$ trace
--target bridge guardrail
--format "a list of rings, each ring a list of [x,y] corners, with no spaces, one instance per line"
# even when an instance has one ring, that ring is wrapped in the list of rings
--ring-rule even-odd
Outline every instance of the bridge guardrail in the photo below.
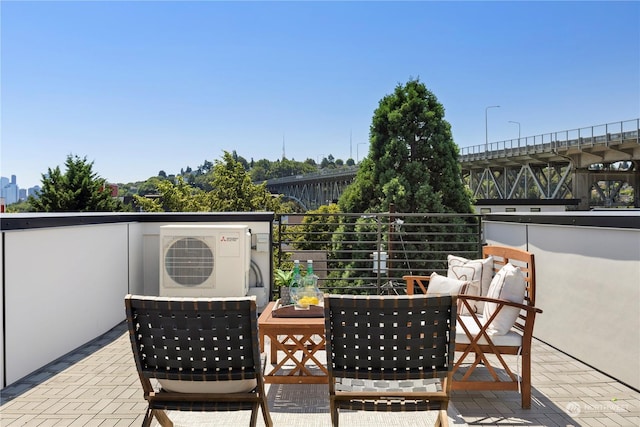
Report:
[[[292,179],[303,180],[311,180],[315,179],[319,177],[325,177],[323,178],[332,177],[347,176],[354,175],[357,171],[359,166],[355,165],[353,166],[347,166],[341,167],[337,169],[323,169],[318,172],[314,172],[301,175],[295,175],[284,177],[277,178],[273,178],[266,180],[267,185],[275,185],[281,183],[290,183]]]
[[[602,145],[608,146],[612,144],[635,140],[636,144],[640,144],[640,118],[631,120],[622,121],[576,129],[572,129],[526,137],[464,147],[460,148],[460,162],[469,162],[481,159],[487,159],[509,155],[548,152],[553,150],[587,146]]]

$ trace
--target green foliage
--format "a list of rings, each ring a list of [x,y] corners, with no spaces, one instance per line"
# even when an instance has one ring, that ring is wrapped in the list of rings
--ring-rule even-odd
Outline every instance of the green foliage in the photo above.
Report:
[[[380,231],[378,222],[373,218],[352,218],[355,223],[343,223],[337,228],[332,240],[334,249],[331,254],[331,258],[336,260],[335,267],[330,273],[330,277],[335,280],[332,286],[336,287],[351,286],[361,286],[367,284],[367,280],[363,279],[353,279],[360,277],[366,277],[371,266],[370,251],[377,241],[378,232]],[[352,279],[350,283],[347,279]]]
[[[238,162],[249,174],[253,183],[259,183],[271,179],[313,173],[321,169],[314,160],[309,158],[302,162],[286,159],[272,161],[265,159],[248,161],[234,151],[231,155],[234,161]],[[214,164],[206,159],[203,164],[194,169],[190,167],[182,168],[178,177],[182,177],[184,181],[192,187],[198,188],[206,192],[213,190],[211,182]],[[169,175],[162,169],[157,176],[151,177],[145,181],[140,181],[135,183],[119,184],[121,191],[119,195],[124,197],[137,195],[157,194],[158,182],[165,180],[176,181],[177,177],[173,175]],[[325,158],[325,165],[331,169],[344,167],[345,163],[340,158],[331,163]],[[353,166],[355,163],[352,158],[346,161],[346,166]],[[328,158],[333,159],[332,154]]]
[[[293,277],[293,270],[288,270],[276,269],[274,272],[274,285],[278,287],[285,286],[289,286]]]
[[[284,158],[273,162],[264,159],[257,161],[254,166],[250,171],[251,177],[254,182],[258,182],[275,178],[279,178],[298,175],[311,173],[317,171],[317,166]]]
[[[317,210],[307,212],[312,215],[305,216],[301,225],[295,228],[300,231],[295,235],[295,246],[301,250],[330,250],[332,246],[332,241],[333,235],[339,226],[341,217],[341,212],[337,204],[321,205]]]
[[[416,79],[396,87],[394,93],[383,98],[374,113],[371,127],[369,156],[362,161],[354,183],[346,189],[339,202],[343,212],[386,212],[393,203],[397,212],[448,212],[467,213],[472,212],[471,201],[460,176],[460,166],[458,162],[458,149],[452,139],[449,123],[444,120],[444,108],[424,85]]]
[[[159,187],[159,183],[160,183],[166,180],[166,178],[152,177],[147,180],[138,184],[136,188],[135,186],[137,192],[135,194],[142,196],[152,194],[156,194]]]
[[[175,212],[206,212],[207,208],[204,199],[202,190],[191,187],[180,175],[176,180],[176,185],[169,180],[157,181],[157,191],[161,196],[161,198],[149,198],[136,195],[134,197],[136,204],[146,212],[161,212],[165,210]]]
[[[82,158],[76,155],[69,155],[65,162],[66,170],[63,174],[58,166],[53,169],[49,168],[47,174],[42,174],[42,187],[38,198],[30,197],[29,202],[34,212],[107,212],[128,210],[118,199],[111,197],[111,189],[105,180],[92,170],[94,162],[88,162],[86,157]]]
[[[361,163],[355,180],[343,193],[338,201],[342,212],[365,213],[390,212],[392,205],[395,212],[410,213],[473,213],[471,198],[462,181],[458,156],[458,148],[453,142],[449,123],[444,120],[444,108],[422,82],[416,79],[396,87],[393,93],[383,97],[374,113],[370,130],[369,154]],[[355,233],[352,241],[333,240],[337,259],[349,259],[338,266],[337,270],[349,272],[353,276],[364,276],[365,259],[353,254],[350,260],[347,255],[371,246],[372,240],[380,231],[379,223],[373,223],[368,219],[356,219],[340,228],[340,233]],[[417,232],[403,236],[403,243],[409,250],[426,254],[437,252],[439,245],[448,239],[447,233],[442,233],[440,227],[435,224],[421,224],[413,228]],[[469,227],[463,219],[437,219],[433,221],[449,221],[451,225],[450,232],[463,232]],[[380,240],[381,245],[388,247],[392,235],[385,233]],[[419,221],[409,216],[404,220],[408,223]],[[427,240],[420,237],[421,233],[432,236]]]
[[[30,212],[32,209],[32,207],[28,200],[24,200],[26,201],[22,201],[8,205],[6,207],[6,212],[9,213],[21,213]]]
[[[210,181],[213,191],[209,192],[206,197],[211,211],[223,212],[262,211],[277,211],[280,202],[266,189],[266,183],[255,185],[250,176],[245,170],[241,163],[235,161],[229,153],[225,151],[222,161],[216,161],[213,171],[213,175]]]
[[[235,160],[231,153],[225,152],[221,161],[216,161],[211,172],[208,183],[212,190],[204,191],[187,183],[182,176],[177,177],[175,184],[168,180],[157,182],[157,192],[160,197],[150,198],[134,196],[137,205],[145,211],[150,212],[170,211],[175,212],[238,212],[261,211],[278,211],[281,206],[279,199],[273,196],[266,188],[266,184],[255,185],[241,163]]]

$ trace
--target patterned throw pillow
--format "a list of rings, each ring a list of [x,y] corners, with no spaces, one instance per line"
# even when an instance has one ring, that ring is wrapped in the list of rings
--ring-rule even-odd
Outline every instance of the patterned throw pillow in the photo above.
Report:
[[[494,277],[492,281],[487,295],[489,298],[500,299],[522,304],[525,296],[526,282],[524,274],[519,268],[507,262]],[[486,330],[491,335],[503,335],[507,334],[514,324],[519,314],[520,310],[515,307],[504,306],[499,312]],[[488,321],[498,308],[498,303],[488,302],[485,304],[483,316],[485,321]]]
[[[447,277],[470,282],[469,288],[465,293],[469,295],[480,296],[487,296],[493,275],[493,257],[481,259],[472,260],[452,255],[448,255],[448,266]],[[475,312],[479,314],[483,314],[484,302],[480,301],[475,301]],[[463,309],[462,314],[465,314]]]

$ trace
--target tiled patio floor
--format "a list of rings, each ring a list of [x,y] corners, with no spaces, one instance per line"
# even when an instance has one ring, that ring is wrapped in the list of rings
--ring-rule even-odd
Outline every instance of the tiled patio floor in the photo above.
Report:
[[[131,354],[130,343],[123,323],[104,335],[1,391],[0,422],[2,426],[140,426],[146,406]],[[520,409],[520,396],[513,392],[453,392],[452,402],[468,425],[564,426],[640,426],[640,393],[617,382],[539,341],[534,340],[533,357],[533,401],[531,410]],[[322,398],[309,401],[305,411],[324,425],[329,423],[328,404]]]

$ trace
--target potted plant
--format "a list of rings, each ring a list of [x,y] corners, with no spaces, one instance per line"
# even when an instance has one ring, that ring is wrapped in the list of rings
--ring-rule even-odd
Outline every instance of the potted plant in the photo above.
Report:
[[[287,305],[291,304],[290,295],[290,288],[291,282],[293,278],[293,271],[279,269],[274,270],[274,285],[279,288],[280,298],[280,305]]]

